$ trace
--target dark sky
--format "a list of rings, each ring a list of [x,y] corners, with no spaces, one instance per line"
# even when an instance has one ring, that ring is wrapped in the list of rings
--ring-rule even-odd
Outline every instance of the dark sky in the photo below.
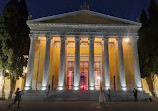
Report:
[[[144,7],[146,10],[149,6],[150,2],[150,0],[86,0],[89,5],[90,5],[90,10],[106,14],[118,17],[136,21],[136,18],[141,16],[141,11]],[[59,14],[80,10],[80,6],[85,0],[26,0],[29,12],[29,14],[33,16],[33,18],[37,18],[42,17]],[[0,0],[0,15],[2,12],[4,7],[9,0]],[[157,1],[158,3],[158,0],[156,0]]]

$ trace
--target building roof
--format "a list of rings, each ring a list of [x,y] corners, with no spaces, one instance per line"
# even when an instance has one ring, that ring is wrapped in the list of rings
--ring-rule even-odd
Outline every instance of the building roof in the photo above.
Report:
[[[106,24],[117,25],[115,24],[120,25],[140,25],[138,26],[142,25],[140,23],[128,20],[115,17],[104,14],[103,14],[96,12],[88,10],[78,10],[80,11],[76,11],[62,14],[51,16],[41,18],[30,20],[27,22],[28,24],[31,23],[54,23],[75,24]]]

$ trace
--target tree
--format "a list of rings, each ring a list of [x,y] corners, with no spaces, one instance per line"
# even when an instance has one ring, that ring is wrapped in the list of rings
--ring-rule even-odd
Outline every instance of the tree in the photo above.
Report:
[[[148,18],[146,13],[144,9],[142,11],[140,22],[142,23],[142,27],[139,29],[138,34],[140,38],[139,37],[138,46],[139,50],[140,66],[141,76],[142,78],[146,78],[146,80],[149,86],[149,90],[150,90],[153,96],[155,96],[155,93],[153,92],[154,88],[153,86],[154,79],[154,75],[157,74],[158,74],[158,43],[157,45],[158,37],[158,6],[155,0],[150,0],[150,7],[148,9],[149,14],[149,18]]]
[[[150,76],[150,69],[148,65],[149,65],[149,59],[148,50],[149,52],[148,47],[148,45],[146,45],[148,41],[149,24],[149,22],[145,11],[143,8],[142,13],[140,19],[141,24],[142,22],[142,27],[139,29],[138,34],[139,35],[138,46],[139,50],[137,51],[139,51],[140,65],[141,77],[143,77],[143,78],[147,76]]]
[[[1,15],[0,17],[0,68],[1,70],[5,70],[6,68],[6,62],[5,62],[7,58],[4,54],[2,50],[2,44],[3,36],[8,33],[5,33],[4,27],[5,29],[4,23],[4,21]]]
[[[149,12],[149,20],[147,17],[146,13],[144,9],[143,8],[142,13],[140,21],[142,23],[142,27],[139,29],[138,34],[140,38],[138,42],[139,53],[140,63],[141,76],[144,78],[144,77],[148,77],[152,74],[158,74],[158,43],[157,45],[158,37],[158,6],[155,0],[150,0],[150,6],[148,10]]]
[[[9,71],[11,79],[11,90],[13,90],[15,84],[15,80],[22,76],[23,70],[23,66],[25,66],[27,65],[27,61],[24,57],[25,54],[28,54],[29,48],[29,34],[30,30],[26,23],[27,17],[28,17],[28,13],[27,6],[25,0],[21,0],[19,3],[18,0],[10,0],[8,4],[5,7],[0,21],[1,23],[2,28],[0,32],[1,37],[0,38],[0,53],[1,51],[0,58],[0,66],[4,69]]]

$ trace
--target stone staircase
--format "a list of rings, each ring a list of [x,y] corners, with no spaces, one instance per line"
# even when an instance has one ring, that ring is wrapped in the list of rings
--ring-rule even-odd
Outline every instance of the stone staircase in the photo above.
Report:
[[[47,91],[25,91],[23,96],[22,94],[22,99],[25,101],[98,101],[99,95],[99,91],[96,90],[92,91],[81,91],[83,90],[76,91],[72,90],[72,91],[63,90],[65,91],[60,91],[56,90],[58,91],[50,91],[49,96],[45,96],[47,95]],[[111,91],[111,97],[112,101],[134,101],[133,92],[131,91]],[[141,101],[145,101],[145,99],[150,97],[149,94],[145,93],[144,91],[140,91],[139,93],[138,91],[138,100]],[[105,90],[105,96],[107,99],[107,93]]]

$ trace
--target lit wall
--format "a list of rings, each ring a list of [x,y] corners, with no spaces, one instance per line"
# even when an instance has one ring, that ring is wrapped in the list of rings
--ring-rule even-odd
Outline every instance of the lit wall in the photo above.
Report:
[[[142,78],[141,81],[142,79],[142,84],[143,90],[150,94],[151,95],[156,96],[154,97],[158,97],[158,75],[153,75],[150,77]]]
[[[44,40],[40,40],[40,42],[38,43],[36,42],[35,52],[34,63],[33,78],[32,82],[32,86],[33,90],[36,90],[37,87],[37,90],[41,90],[42,83],[43,73],[44,61],[45,51],[46,41]]]
[[[124,60],[125,68],[126,80],[127,88],[133,90],[134,86],[135,88],[134,74],[134,70],[133,55],[133,45],[131,40],[127,42],[124,40],[123,43],[123,48]]]
[[[119,79],[119,68],[118,53],[118,47],[114,45],[109,44],[109,58],[110,72],[110,80],[111,88],[114,89],[114,75],[115,77],[115,85],[116,89],[119,89],[120,82]]]
[[[60,46],[56,45],[55,45],[51,46],[51,48],[50,60],[49,73],[49,83],[51,86],[52,88],[52,78],[54,74],[54,81],[53,88],[55,88],[56,89],[58,85],[58,78],[59,68],[60,54]]]

